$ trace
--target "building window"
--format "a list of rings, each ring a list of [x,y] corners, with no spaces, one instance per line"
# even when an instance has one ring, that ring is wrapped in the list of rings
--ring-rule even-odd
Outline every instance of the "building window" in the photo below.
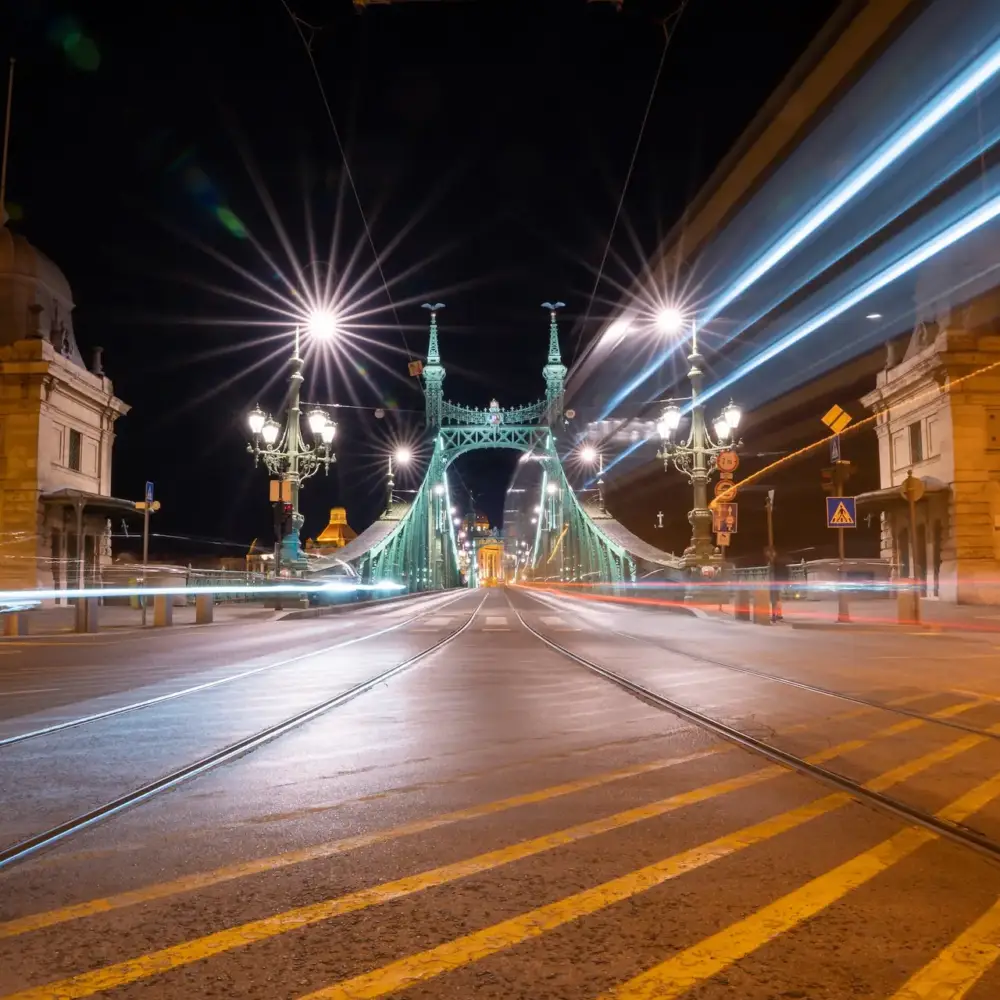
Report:
[[[917,421],[909,425],[908,430],[910,450],[910,459],[911,463],[916,464],[922,461],[924,457],[921,421]]]
[[[989,408],[987,411],[987,447],[991,449],[1000,449],[1000,408]]]
[[[69,434],[68,466],[71,470],[80,471],[81,465],[82,436],[79,430],[70,429]]]

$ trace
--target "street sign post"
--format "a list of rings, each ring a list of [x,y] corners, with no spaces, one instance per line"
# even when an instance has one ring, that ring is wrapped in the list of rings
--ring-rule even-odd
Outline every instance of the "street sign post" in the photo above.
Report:
[[[720,473],[734,473],[739,466],[739,455],[734,451],[723,451],[716,457],[716,466]]]
[[[856,498],[850,497],[826,496],[827,527],[832,528],[843,529],[857,527],[856,510]]]
[[[716,498],[721,502],[730,501],[735,498],[737,490],[735,484],[729,479],[721,479],[714,485],[714,493]]]
[[[731,540],[731,532],[721,531],[716,533],[716,543],[718,547],[729,547]]]
[[[850,415],[838,405],[834,404],[821,419],[822,421],[833,433],[838,435],[843,432],[853,419]]]
[[[719,503],[712,509],[713,519],[713,529],[716,533],[723,532],[730,534],[736,533],[738,529],[738,503]]]
[[[840,435],[838,434],[830,439],[830,461],[835,464],[841,461],[841,442]]]

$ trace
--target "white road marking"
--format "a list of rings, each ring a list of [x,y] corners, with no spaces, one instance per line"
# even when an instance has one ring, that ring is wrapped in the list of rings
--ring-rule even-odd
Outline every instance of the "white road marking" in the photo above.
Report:
[[[60,688],[42,688],[38,689],[23,689],[8,691],[0,691],[0,697],[4,697],[14,695],[21,695],[41,693],[48,693],[60,691]]]

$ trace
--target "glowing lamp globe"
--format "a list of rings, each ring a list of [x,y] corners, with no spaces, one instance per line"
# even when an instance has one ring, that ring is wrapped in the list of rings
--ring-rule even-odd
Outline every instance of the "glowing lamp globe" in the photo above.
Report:
[[[741,408],[731,400],[723,411],[722,415],[728,424],[731,430],[735,431],[738,427],[742,416]]]
[[[657,314],[656,319],[657,329],[661,332],[667,334],[676,334],[684,327],[684,315],[681,310],[674,306],[663,307]]]
[[[320,432],[320,436],[323,443],[327,445],[331,444],[334,439],[336,432],[336,424],[328,421],[322,428]]]
[[[314,409],[308,414],[307,419],[310,429],[315,435],[320,435],[323,429],[328,424],[328,419],[326,413],[319,409]]]
[[[330,340],[337,334],[338,327],[336,314],[329,310],[321,309],[311,311],[307,319],[307,329],[311,336],[319,340]]]
[[[261,435],[265,443],[270,446],[276,442],[280,431],[280,425],[274,420],[269,418],[264,423],[261,430]]]
[[[259,435],[264,427],[266,420],[266,415],[258,405],[252,410],[248,416],[248,423],[252,434]]]

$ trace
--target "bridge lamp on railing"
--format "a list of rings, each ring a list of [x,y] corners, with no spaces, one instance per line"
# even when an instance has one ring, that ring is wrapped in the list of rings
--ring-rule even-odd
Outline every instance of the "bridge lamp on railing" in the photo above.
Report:
[[[603,512],[605,508],[603,486],[604,488],[603,473],[603,453],[593,445],[587,444],[581,447],[580,452],[580,458],[583,463],[592,467],[596,464],[598,476],[597,483],[599,509]]]
[[[394,502],[394,460],[397,468],[408,465],[412,459],[412,452],[408,447],[402,446],[390,451],[388,457],[388,509],[391,509]]]

